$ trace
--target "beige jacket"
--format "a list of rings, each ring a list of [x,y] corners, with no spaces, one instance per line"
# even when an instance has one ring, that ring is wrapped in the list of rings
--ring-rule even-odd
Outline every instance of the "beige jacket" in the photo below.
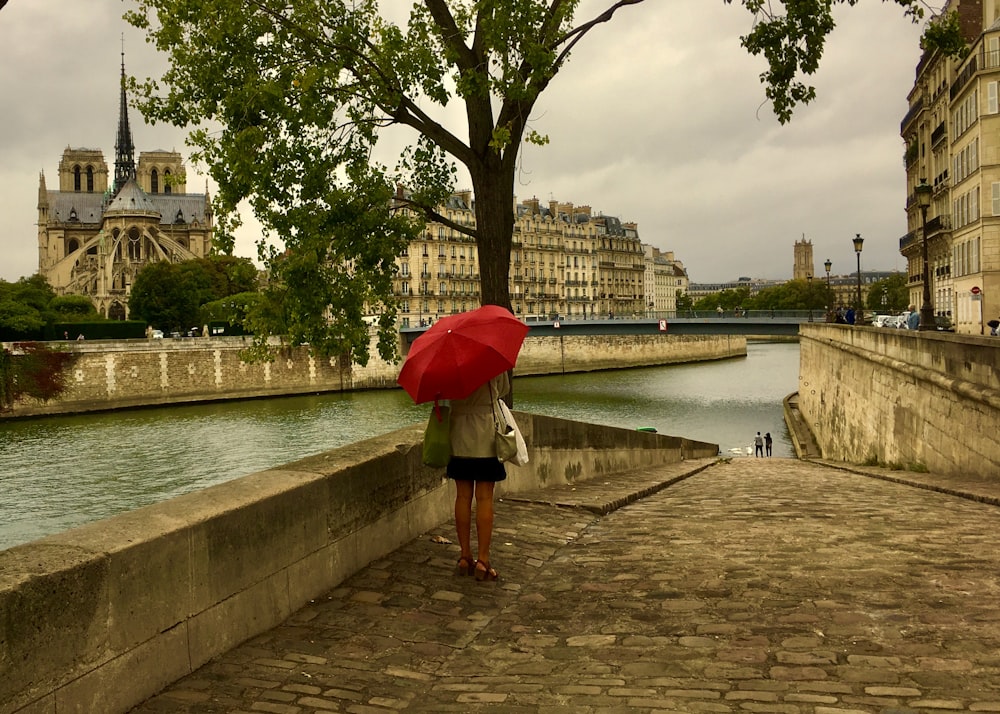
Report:
[[[493,407],[494,400],[509,393],[510,385],[507,373],[502,373],[477,389],[465,400],[451,400],[451,439],[452,455],[460,457],[496,457],[495,442],[494,435],[496,431]]]

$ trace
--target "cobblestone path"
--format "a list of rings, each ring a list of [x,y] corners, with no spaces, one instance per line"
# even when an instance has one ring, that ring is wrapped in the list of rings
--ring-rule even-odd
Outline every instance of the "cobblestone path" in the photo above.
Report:
[[[503,576],[497,585],[451,575],[457,551],[447,523],[375,563],[282,624],[212,662],[133,712],[270,713],[274,714],[428,712],[776,712],[792,714],[1000,712],[1000,507],[796,460],[740,458],[689,475],[675,467],[499,503],[494,563]],[[621,491],[649,494],[602,516],[600,505],[622,502]]]

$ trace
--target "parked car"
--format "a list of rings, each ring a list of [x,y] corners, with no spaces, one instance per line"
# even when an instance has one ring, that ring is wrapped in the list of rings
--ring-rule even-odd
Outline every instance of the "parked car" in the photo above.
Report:
[[[151,330],[150,337],[153,339],[163,339],[164,335],[163,331],[157,329]]]
[[[906,329],[905,317],[901,315],[877,315],[872,319],[872,324],[874,327],[878,327],[898,329]]]

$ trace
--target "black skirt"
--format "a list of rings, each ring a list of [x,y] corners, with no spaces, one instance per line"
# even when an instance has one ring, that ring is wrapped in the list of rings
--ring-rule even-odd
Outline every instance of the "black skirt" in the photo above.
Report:
[[[495,457],[462,457],[452,456],[447,467],[446,474],[449,478],[456,480],[471,481],[496,482],[505,480],[507,476],[504,465]]]

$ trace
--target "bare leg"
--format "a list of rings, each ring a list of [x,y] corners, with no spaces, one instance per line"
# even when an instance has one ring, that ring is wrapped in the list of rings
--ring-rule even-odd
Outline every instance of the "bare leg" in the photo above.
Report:
[[[475,485],[473,481],[463,480],[455,480],[456,490],[455,513],[455,520],[457,535],[461,551],[461,557],[472,563],[471,536],[472,501]]]
[[[490,562],[490,552],[494,519],[494,511],[493,502],[495,483],[491,482],[476,482],[475,486],[478,559],[484,566]]]

